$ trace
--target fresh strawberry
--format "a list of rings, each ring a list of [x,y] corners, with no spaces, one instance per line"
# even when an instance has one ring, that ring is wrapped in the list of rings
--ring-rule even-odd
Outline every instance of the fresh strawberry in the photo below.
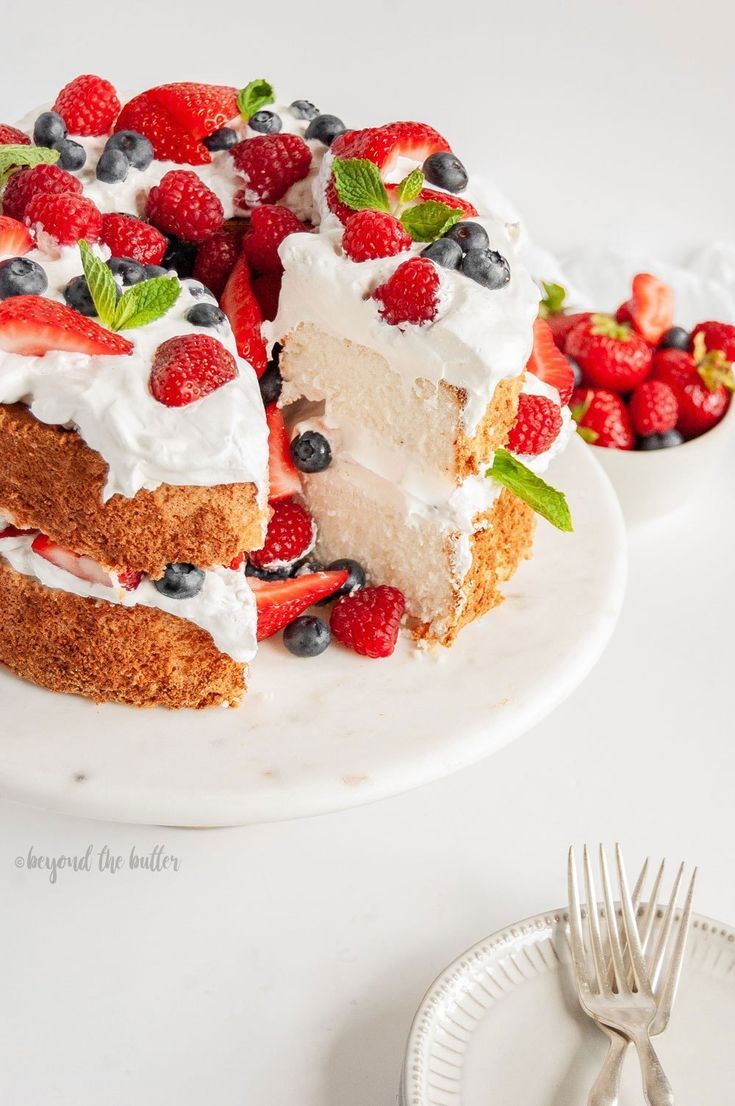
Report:
[[[60,91],[52,109],[62,116],[71,134],[85,136],[103,135],[110,131],[120,111],[121,105],[114,87],[109,81],[94,75],[80,75],[70,82]]]
[[[119,355],[132,353],[133,345],[128,339],[104,328],[94,320],[84,316],[64,304],[36,295],[24,295],[10,298],[0,302],[0,350],[34,356],[41,356],[52,349],[92,355]]]
[[[707,352],[705,338],[701,334],[695,341],[695,353],[690,354],[683,350],[669,349],[658,351],[653,358],[652,378],[667,383],[676,397],[678,412],[676,427],[685,438],[694,438],[709,430],[721,420],[728,409],[735,386],[735,376],[731,365],[720,350]]]
[[[213,85],[194,82],[177,82],[160,86],[156,89],[157,101],[169,112],[181,129],[198,139],[204,138],[239,116],[239,110],[237,104],[237,89],[232,86]]]
[[[151,188],[146,203],[145,214],[159,230],[191,243],[201,243],[222,228],[224,215],[222,203],[213,191],[192,170],[172,170],[165,174],[157,186]]]
[[[126,591],[135,591],[139,586],[143,578],[143,573],[139,571],[129,570],[125,570],[118,574],[118,582]]]
[[[629,413],[621,397],[609,391],[586,388],[576,388],[573,393],[571,399],[572,414],[578,427],[578,431],[585,441],[603,447],[624,450],[632,450],[634,445],[634,435]]]
[[[359,262],[396,255],[409,249],[413,241],[398,219],[387,213],[366,209],[354,213],[347,220],[342,241],[342,250],[352,261]]]
[[[0,145],[30,145],[31,141],[29,137],[21,131],[14,127],[0,123]]]
[[[265,346],[261,332],[262,314],[252,286],[248,263],[242,253],[237,260],[220,299],[221,306],[227,315],[234,333],[239,355],[250,364],[259,378],[265,372],[267,361]]]
[[[723,353],[726,360],[730,362],[735,362],[735,325],[710,321],[697,324],[691,333],[692,349],[699,333],[703,335],[707,351],[719,350]]]
[[[566,353],[566,343],[568,336],[578,323],[588,320],[591,316],[592,312],[578,312],[567,314],[562,313],[546,315],[545,320],[551,331],[556,346],[562,353]]]
[[[452,208],[463,211],[467,217],[474,217],[478,215],[476,207],[469,201],[457,195],[436,189],[424,187],[416,198],[407,205],[401,207],[412,206],[429,201],[441,202]],[[386,188],[391,206],[395,210],[399,203],[397,196],[398,183],[386,183]]]
[[[649,379],[639,386],[634,392],[629,402],[629,410],[633,426],[637,435],[641,437],[668,432],[676,427],[678,414],[678,405],[676,396],[671,386],[662,381]]]
[[[203,398],[238,377],[238,370],[235,358],[216,338],[201,333],[173,337],[165,341],[156,349],[153,359],[150,377],[151,392],[158,401],[169,407],[184,406]]]
[[[295,134],[283,134],[261,135],[243,141],[232,147],[230,151],[236,166],[246,179],[244,199],[247,207],[274,203],[282,198],[291,186],[307,176],[311,165],[311,151],[302,138]]]
[[[347,580],[349,573],[344,569],[309,574],[274,582],[260,580],[256,577],[249,577],[248,583],[255,595],[257,610],[257,640],[264,640],[283,628],[314,604],[334,594]]]
[[[525,455],[537,455],[545,452],[553,444],[563,426],[559,406],[547,397],[523,393],[519,397],[517,417],[508,439],[508,449],[513,453]]]
[[[620,324],[632,326],[633,322],[633,318],[630,301],[626,301],[618,307],[615,313],[615,321]]]
[[[359,654],[374,658],[387,657],[393,653],[405,607],[405,598],[399,590],[393,587],[382,585],[374,587],[368,587],[339,598],[332,609],[330,624],[333,636],[339,641]]]
[[[31,546],[33,552],[55,566],[86,582],[111,587],[112,583],[111,577],[97,562],[86,556],[79,555],[68,549],[59,545],[43,534],[38,534]]]
[[[450,146],[440,134],[427,124],[415,122],[402,121],[378,127],[347,131],[334,140],[331,149],[335,157],[368,159],[380,168],[383,176],[387,176],[401,157],[421,164],[433,153],[450,151]]]
[[[58,165],[43,163],[33,167],[21,169],[12,174],[7,182],[2,198],[3,214],[23,222],[29,202],[36,194],[47,193],[62,194],[69,193],[81,195],[82,191],[81,181],[70,173],[62,169]]]
[[[657,278],[647,273],[640,273],[634,277],[632,285],[632,298],[618,309],[616,320],[622,323],[630,322],[638,333],[650,344],[655,345],[667,330],[673,326],[674,298],[673,290]]]
[[[221,297],[240,251],[240,243],[236,234],[226,227],[201,243],[198,249],[192,275],[210,290],[217,299]]]
[[[42,193],[34,196],[30,201],[26,210],[25,221],[34,233],[37,243],[45,249],[45,238],[52,239],[60,245],[71,245],[82,239],[92,242],[98,241],[102,232],[102,216],[95,204],[88,198],[69,193],[62,194]]]
[[[161,86],[147,91],[137,96],[121,109],[115,130],[135,130],[151,140],[157,158],[182,164],[197,165],[211,163],[211,154],[201,140],[238,115],[235,89],[227,86],[204,85],[185,82]]]
[[[34,530],[20,529],[12,525],[7,525],[0,532],[0,539],[13,537],[26,536],[37,532]]]
[[[619,324],[609,316],[595,314],[576,325],[568,336],[566,344],[566,353],[577,361],[584,375],[585,381],[594,387],[622,392],[630,392],[646,379],[651,369],[651,351],[646,341],[627,326]]]
[[[250,221],[250,226],[242,241],[242,248],[253,272],[260,275],[283,272],[283,266],[278,251],[281,244],[288,235],[309,230],[288,208],[276,205],[265,204],[253,209]]]
[[[310,552],[315,542],[316,530],[313,519],[301,505],[292,499],[283,499],[273,504],[272,514],[268,524],[264,545],[261,549],[249,553],[249,562],[257,568],[270,571],[280,568],[289,568]]]
[[[21,256],[34,247],[33,239],[27,227],[18,221],[8,216],[0,215],[0,258]]]
[[[290,447],[290,440],[286,429],[281,410],[273,403],[266,408],[266,418],[269,435],[269,499],[271,503],[299,494],[302,488],[300,475],[293,462]]]
[[[401,263],[394,271],[385,283],[379,286],[373,294],[373,298],[382,305],[379,310],[382,317],[388,324],[401,326],[408,323],[420,326],[430,322],[436,317],[438,306],[438,296],[440,281],[437,267],[427,258],[413,258]]]
[[[275,319],[278,309],[283,273],[275,272],[262,275],[255,278],[252,284],[254,293],[259,305],[263,319],[270,322]]]
[[[711,389],[697,375],[691,382],[684,386],[677,395],[678,412],[677,428],[686,439],[697,437],[711,429],[721,421],[728,409],[732,398],[731,392],[723,384]]]
[[[114,258],[132,258],[144,264],[160,265],[168,245],[168,240],[156,228],[132,216],[118,213],[107,213],[102,215],[102,224],[101,241],[108,246]]]
[[[566,357],[560,352],[555,343],[548,322],[539,316],[534,323],[534,335],[532,352],[526,366],[527,370],[544,382],[558,390],[562,407],[568,403],[574,386],[574,372]]]

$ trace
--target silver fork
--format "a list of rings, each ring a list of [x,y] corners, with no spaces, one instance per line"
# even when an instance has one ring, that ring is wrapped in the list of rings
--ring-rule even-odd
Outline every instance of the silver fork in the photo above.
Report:
[[[603,946],[594,880],[588,851],[585,850],[585,881],[587,897],[586,919],[589,932],[589,942],[585,944],[584,929],[573,849],[569,853],[568,882],[571,947],[580,1002],[584,1010],[596,1021],[616,1030],[633,1043],[639,1056],[645,1097],[650,1106],[674,1106],[673,1092],[650,1040],[649,1030],[656,1016],[657,1007],[644,957],[620,849],[616,846],[616,862],[622,917],[621,930],[615,907],[604,849],[600,846],[600,870],[604,901],[604,916],[613,970],[608,970],[607,958]],[[594,968],[588,972],[588,951]],[[631,973],[629,978],[625,958],[629,958]]]
[[[649,1030],[649,1036],[659,1035],[667,1028],[679,982],[690,924],[693,904],[693,895],[697,872],[695,867],[690,880],[684,904],[678,921],[667,970],[662,973],[673,928],[676,906],[683,878],[684,864],[679,866],[668,904],[663,914],[656,941],[652,944],[654,925],[660,912],[658,900],[666,862],[661,862],[644,910],[638,924],[643,952],[646,956],[653,990],[657,1005],[657,1012]],[[610,1041],[605,1062],[588,1096],[588,1106],[618,1106],[621,1077],[629,1041],[616,1030],[600,1025]],[[646,860],[633,892],[633,906],[636,911],[641,900],[648,864]]]

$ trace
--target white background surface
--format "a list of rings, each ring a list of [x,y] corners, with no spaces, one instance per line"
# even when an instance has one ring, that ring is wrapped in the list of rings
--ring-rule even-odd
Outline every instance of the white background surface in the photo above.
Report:
[[[0,949],[0,1099],[14,1106],[244,1106],[387,1106],[394,1102],[406,1032],[421,993],[447,961],[487,932],[564,900],[564,851],[569,841],[621,838],[634,865],[644,851],[697,860],[702,868],[698,910],[734,922],[732,654],[730,628],[735,617],[731,564],[735,538],[731,462],[692,508],[633,537],[629,591],[619,628],[604,658],[587,683],[545,723],[480,767],[412,794],[363,809],[304,822],[230,831],[176,831],[81,823],[0,802]],[[516,200],[537,240],[562,251],[584,245],[632,245],[676,260],[711,238],[735,238],[732,198],[734,159],[727,115],[735,98],[732,58],[733,18],[724,2],[705,0],[680,12],[664,1],[603,5],[392,3],[259,6],[131,3],[113,8],[80,0],[66,11],[50,2],[4,10],[0,119],[10,122],[79,71],[99,70],[125,88],[189,78],[242,82],[266,74],[290,97],[307,96],[352,123],[423,116],[445,132],[470,165],[494,174]],[[182,861],[179,872],[62,873],[56,885],[13,864],[33,844],[37,853],[81,852],[90,844],[124,856],[162,844]]]

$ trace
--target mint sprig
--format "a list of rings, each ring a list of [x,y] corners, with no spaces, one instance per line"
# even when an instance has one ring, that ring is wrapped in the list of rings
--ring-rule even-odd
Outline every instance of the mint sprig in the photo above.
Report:
[[[540,477],[534,473],[506,450],[500,448],[495,454],[493,463],[486,475],[505,487],[558,529],[567,532],[573,531],[571,515],[565,495],[548,484]]]
[[[408,203],[418,198],[424,185],[424,176],[423,171],[419,168],[415,168],[398,184],[396,192],[399,203]]]
[[[390,197],[377,166],[369,160],[360,158],[346,159],[335,158],[332,166],[336,191],[341,202],[356,211],[368,209],[391,213]],[[440,237],[464,216],[464,212],[440,201],[430,200],[406,208],[399,216],[400,221],[413,240],[419,242],[431,242]],[[395,193],[399,207],[416,199],[420,196],[424,180],[422,171],[416,168],[396,188]]]
[[[429,200],[409,208],[401,215],[401,222],[413,239],[418,242],[431,242],[443,236],[450,228],[464,217],[464,211],[435,200]]]
[[[250,82],[238,93],[237,100],[238,109],[242,117],[246,121],[259,110],[266,105],[274,102],[276,97],[275,89],[267,80],[260,78]]]
[[[335,185],[339,199],[349,207],[356,211],[370,209],[386,212],[390,211],[388,194],[378,168],[374,163],[367,159],[334,159],[333,166]]]
[[[165,314],[177,301],[181,290],[179,282],[175,277],[155,277],[132,286],[119,297],[117,285],[108,266],[95,255],[85,240],[80,240],[79,245],[84,275],[98,316],[103,325],[114,331],[144,326]]]
[[[38,147],[22,145],[1,145],[0,150],[0,188],[4,185],[11,174],[16,168],[31,167],[44,163],[51,164],[57,162],[60,156],[59,151],[44,147]]]

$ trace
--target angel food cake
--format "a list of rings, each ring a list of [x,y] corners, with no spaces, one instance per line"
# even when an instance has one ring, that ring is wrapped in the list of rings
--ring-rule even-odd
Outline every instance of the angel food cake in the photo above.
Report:
[[[460,627],[500,601],[500,586],[531,551],[535,510],[563,529],[571,528],[565,501],[540,476],[569,438],[573,370],[538,317],[539,291],[517,258],[513,228],[479,206],[464,167],[441,136],[425,124],[399,123],[353,131],[304,100],[277,107],[272,87],[260,79],[242,89],[186,83],[159,86],[122,104],[109,81],[85,74],[62,89],[53,105],[14,127],[0,125],[0,619],[0,660],[19,675],[52,689],[134,704],[198,707],[239,702],[258,641],[279,632],[296,656],[317,656],[334,640],[368,657],[389,656],[403,624],[416,640],[451,644]]]

